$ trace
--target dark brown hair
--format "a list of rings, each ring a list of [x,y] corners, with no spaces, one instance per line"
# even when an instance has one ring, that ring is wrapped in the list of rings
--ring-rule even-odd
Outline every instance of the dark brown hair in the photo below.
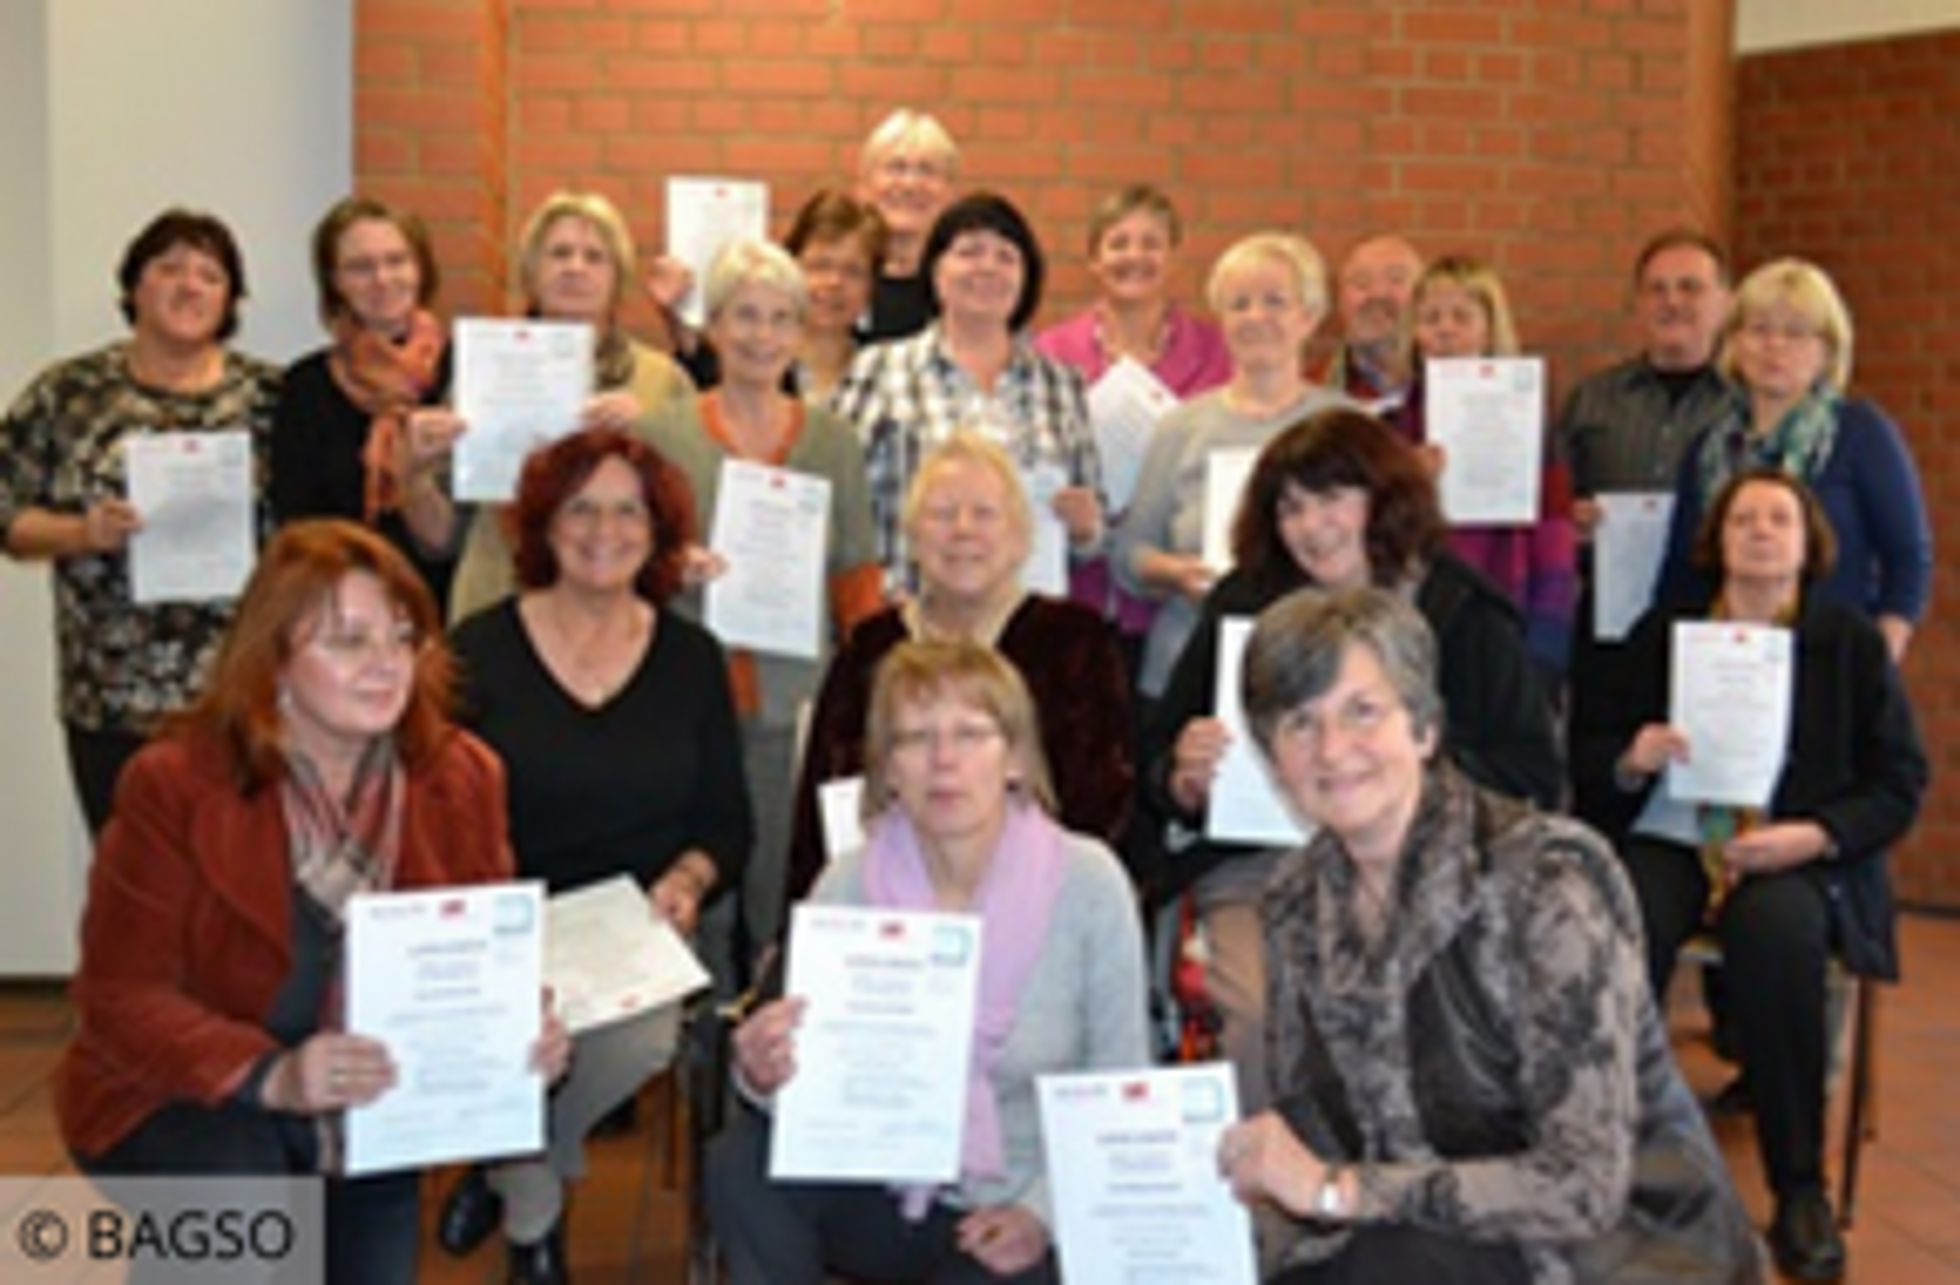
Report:
[[[1800,479],[1774,466],[1750,468],[1731,477],[1716,493],[1696,533],[1691,553],[1692,565],[1718,578],[1726,574],[1722,544],[1723,528],[1741,490],[1747,485],[1759,483],[1778,487],[1796,497],[1802,516],[1805,539],[1805,555],[1799,578],[1807,585],[1829,577],[1837,559],[1837,541],[1828,517],[1813,490]]]
[[[784,247],[791,255],[799,258],[807,247],[855,240],[865,249],[874,276],[884,261],[887,232],[882,216],[874,206],[838,189],[825,188],[818,191],[799,209],[783,242]]]
[[[214,215],[173,206],[157,216],[127,245],[116,275],[121,290],[119,307],[127,323],[136,324],[135,292],[148,265],[182,244],[216,259],[228,279],[228,292],[224,312],[215,337],[220,343],[231,338],[238,329],[238,304],[248,293],[241,254],[230,228]]]
[[[653,547],[635,582],[636,592],[656,605],[665,603],[681,588],[686,547],[694,539],[695,515],[690,489],[682,473],[641,439],[613,429],[589,429],[566,436],[533,452],[524,465],[511,515],[514,526],[515,570],[519,585],[536,590],[555,583],[561,571],[549,538],[551,524],[560,510],[608,458],[619,458],[637,474],[651,523]]]
[[[1696,249],[1708,255],[1715,265],[1717,281],[1725,287],[1730,283],[1731,270],[1729,256],[1721,243],[1707,233],[1685,225],[1678,225],[1664,230],[1649,239],[1640,250],[1635,261],[1633,276],[1634,285],[1638,287],[1653,259],[1665,252],[1675,249]]]

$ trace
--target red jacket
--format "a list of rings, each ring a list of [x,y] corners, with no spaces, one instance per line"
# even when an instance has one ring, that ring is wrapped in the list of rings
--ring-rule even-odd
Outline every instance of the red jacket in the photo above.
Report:
[[[241,795],[226,752],[211,738],[193,735],[154,741],[128,765],[118,787],[116,810],[95,855],[81,933],[81,962],[70,991],[78,1013],[78,1029],[53,1077],[55,1110],[64,1141],[79,1156],[99,1156],[165,1104],[186,1100],[215,1106],[236,1090],[257,1060],[279,1046],[262,1024],[290,971],[291,877],[279,789]],[[508,880],[514,867],[507,839],[505,783],[501,763],[482,742],[460,731],[428,765],[409,772],[397,888]]]

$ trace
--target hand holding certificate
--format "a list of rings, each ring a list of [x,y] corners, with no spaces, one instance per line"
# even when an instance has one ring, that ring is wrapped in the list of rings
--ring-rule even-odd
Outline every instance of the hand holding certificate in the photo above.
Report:
[[[1538,357],[1430,359],[1425,365],[1425,425],[1428,441],[1443,450],[1445,462],[1439,482],[1442,508],[1453,525],[1527,525],[1537,521],[1543,459],[1544,419],[1544,366]]]
[[[667,254],[685,263],[693,275],[695,284],[678,308],[687,324],[698,326],[705,320],[701,287],[716,256],[730,241],[740,238],[763,239],[767,238],[768,185],[761,182],[719,178],[670,177],[666,184]]]
[[[254,562],[252,456],[249,435],[240,429],[209,433],[164,433],[132,435],[123,442],[129,498],[143,524],[128,540],[133,600],[140,604],[230,599],[238,595]]]
[[[1214,709],[1232,737],[1212,779],[1206,813],[1206,834],[1210,839],[1288,847],[1299,847],[1312,834],[1291,809],[1256,750],[1239,695],[1243,656],[1254,622],[1248,617],[1226,617],[1220,621]]]
[[[630,877],[623,875],[557,895],[548,902],[544,974],[568,1029],[576,1034],[676,1002],[710,984],[709,974],[671,925],[651,914],[645,892]]]
[[[902,1183],[949,1183],[959,1176],[968,1065],[974,1030],[982,926],[976,916],[804,904],[792,912],[786,991],[804,1005],[795,1040],[795,1072],[776,1094],[769,1167],[771,1178]]]
[[[1178,405],[1178,397],[1149,369],[1126,355],[1115,360],[1087,392],[1088,411],[1102,469],[1103,483],[1112,512],[1120,513],[1128,507],[1149,441],[1163,415]]]
[[[1689,758],[1667,766],[1667,790],[1674,799],[1747,807],[1766,807],[1781,775],[1787,754],[1793,687],[1794,646],[1791,631],[1782,627],[1721,622],[1678,622],[1674,627],[1670,681],[1670,723],[1687,736]]]

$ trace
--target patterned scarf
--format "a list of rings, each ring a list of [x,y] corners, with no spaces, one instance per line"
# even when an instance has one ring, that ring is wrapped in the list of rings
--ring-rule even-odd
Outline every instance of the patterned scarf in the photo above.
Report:
[[[441,321],[420,308],[411,317],[405,338],[398,343],[367,328],[343,313],[329,324],[334,342],[328,365],[336,383],[355,405],[370,416],[371,427],[361,456],[365,472],[364,517],[369,523],[399,506],[404,487],[407,449],[405,426],[407,413],[423,403],[436,386],[439,365],[449,337]]]
[[[361,757],[345,799],[334,796],[310,758],[289,746],[286,751],[287,773],[280,786],[293,877],[311,907],[328,926],[334,958],[338,958],[348,899],[355,893],[392,888],[399,857],[406,780],[391,737],[377,737]],[[338,1172],[344,1152],[342,1112],[328,1112],[314,1118],[319,1167],[322,1173]],[[341,991],[337,975],[329,979],[320,1024],[328,1028],[340,1021]]]
[[[1704,440],[1697,464],[1704,502],[1712,500],[1729,478],[1755,467],[1774,467],[1811,485],[1831,457],[1838,425],[1838,394],[1821,386],[1807,395],[1767,432],[1752,433],[1752,408],[1745,394],[1737,395],[1726,414]]]
[[[1012,801],[997,847],[975,894],[973,908],[983,922],[974,1044],[968,1069],[961,1161],[962,1177],[997,1179],[1005,1170],[994,1072],[1016,1021],[1020,998],[1040,958],[1052,913],[1066,869],[1062,829],[1035,804]],[[935,910],[936,895],[918,837],[910,819],[894,806],[874,821],[864,857],[864,886],[870,906],[906,910]],[[936,1190],[928,1185],[899,1189],[904,1216],[915,1223],[925,1216]]]

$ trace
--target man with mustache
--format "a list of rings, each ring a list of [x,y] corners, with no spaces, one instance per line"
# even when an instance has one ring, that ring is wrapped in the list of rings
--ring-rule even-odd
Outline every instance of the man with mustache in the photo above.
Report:
[[[1379,234],[1357,241],[1344,260],[1338,276],[1337,303],[1343,337],[1319,382],[1343,392],[1379,415],[1399,407],[1411,377],[1400,332],[1401,318],[1425,263],[1410,242],[1395,234]]]

